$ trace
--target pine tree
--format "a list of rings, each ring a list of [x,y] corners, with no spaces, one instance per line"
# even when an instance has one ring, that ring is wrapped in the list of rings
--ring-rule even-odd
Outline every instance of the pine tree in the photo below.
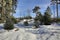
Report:
[[[48,5],[46,12],[48,12],[51,16],[52,13],[50,7]]]
[[[42,24],[43,20],[42,21],[43,17],[41,13],[42,12],[37,12],[37,15],[35,19],[39,21],[40,23],[38,24]]]
[[[35,6],[33,10],[34,11],[32,12],[37,14],[38,10],[39,12],[40,7],[39,6]]]
[[[51,12],[49,6],[44,14],[44,18],[43,18],[45,26],[46,25],[50,25],[51,23]]]
[[[41,14],[39,11],[40,7],[39,6],[35,6],[34,10],[33,8],[33,13],[37,14],[36,15],[34,22],[35,24],[34,23],[35,28],[38,28],[41,20],[42,15]]]
[[[14,9],[15,11],[16,5],[17,0],[3,0],[2,2],[6,1],[4,2],[6,3],[3,9],[5,9],[4,12],[5,13],[4,16],[6,19],[6,23],[4,25],[4,29],[9,30],[13,29],[14,27],[13,23],[10,16],[12,15],[10,15],[12,11],[12,13],[14,12],[12,10]],[[4,4],[3,3],[3,5],[4,5]]]

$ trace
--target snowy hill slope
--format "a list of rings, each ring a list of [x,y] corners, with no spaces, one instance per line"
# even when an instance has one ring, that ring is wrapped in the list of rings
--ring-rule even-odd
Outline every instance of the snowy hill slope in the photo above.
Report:
[[[19,29],[19,31],[12,31],[14,30],[7,32],[7,31],[3,33],[0,33],[0,40],[37,40],[36,37],[37,36],[31,33],[25,32],[25,30],[23,29]]]
[[[0,32],[0,40],[60,40],[60,26],[56,25],[57,26],[53,25],[47,25],[49,26],[45,25],[41,25],[40,28],[35,29],[31,28],[27,28],[31,26],[27,26],[25,29],[25,26],[21,27],[20,26],[22,25],[15,24],[16,28],[12,30],[9,31],[9,33],[6,29],[5,31],[2,26],[4,25],[2,24],[0,24],[0,29],[1,27]],[[18,29],[20,30],[16,31],[14,30],[18,28]],[[33,27],[33,26],[32,25],[32,27]]]

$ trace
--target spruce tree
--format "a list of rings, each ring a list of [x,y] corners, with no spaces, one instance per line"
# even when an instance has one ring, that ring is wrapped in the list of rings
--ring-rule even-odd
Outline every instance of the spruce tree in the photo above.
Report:
[[[45,13],[44,14],[44,18],[43,18],[45,26],[46,25],[50,25],[51,23],[51,11],[49,7],[48,7]]]
[[[46,25],[50,25],[51,23],[51,19],[50,15],[46,12],[45,11],[44,18],[44,24]]]

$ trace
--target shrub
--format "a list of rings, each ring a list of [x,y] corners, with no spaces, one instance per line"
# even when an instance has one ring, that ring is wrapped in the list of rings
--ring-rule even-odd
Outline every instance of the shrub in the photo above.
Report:
[[[6,23],[4,25],[4,29],[6,30],[10,30],[14,28],[14,26],[11,20],[7,19],[9,20],[6,20]]]
[[[35,28],[39,28],[39,21],[37,20],[34,21],[34,26]]]
[[[26,20],[24,23],[25,26],[28,26],[28,22]]]

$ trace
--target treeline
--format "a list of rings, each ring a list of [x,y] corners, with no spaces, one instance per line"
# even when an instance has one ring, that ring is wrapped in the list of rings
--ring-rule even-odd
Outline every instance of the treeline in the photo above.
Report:
[[[35,6],[33,10],[33,13],[37,14],[36,15],[35,20],[34,18],[35,22],[35,23],[40,22],[40,26],[41,25],[45,24],[43,25],[49,25],[54,22],[60,22],[60,18],[57,18],[59,19],[52,17],[54,18],[51,17],[52,13],[50,8],[49,5],[44,13],[44,15],[42,15],[42,13],[40,11],[40,7],[39,6]]]

